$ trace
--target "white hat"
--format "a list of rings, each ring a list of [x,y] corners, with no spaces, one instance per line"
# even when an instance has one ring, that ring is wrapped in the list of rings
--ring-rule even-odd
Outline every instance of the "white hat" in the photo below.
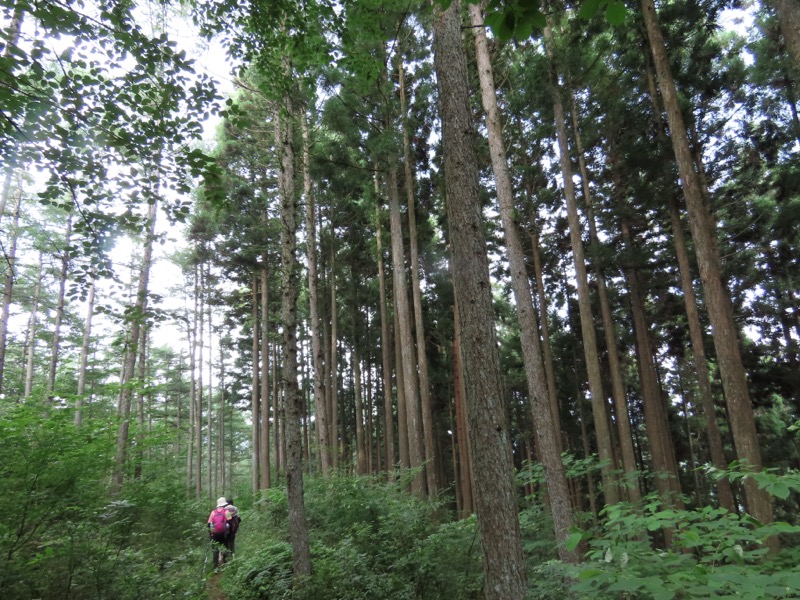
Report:
[[[228,503],[227,499],[224,497],[220,497],[217,501],[216,506],[219,507],[223,507],[227,505]]]

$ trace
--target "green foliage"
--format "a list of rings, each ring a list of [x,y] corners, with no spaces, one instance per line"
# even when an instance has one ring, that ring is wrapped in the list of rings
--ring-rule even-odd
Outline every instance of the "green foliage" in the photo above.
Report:
[[[482,582],[479,538],[475,518],[453,522],[444,518],[448,512],[438,503],[421,501],[407,492],[403,483],[385,483],[369,478],[342,476],[307,479],[306,502],[312,546],[313,575],[291,592],[291,553],[287,543],[285,490],[271,490],[264,501],[254,505],[253,514],[244,513],[237,558],[226,569],[225,585],[231,597],[247,599],[254,598],[333,599],[475,598],[479,597]]]
[[[596,533],[581,535],[577,532],[570,537],[569,544],[575,548],[582,537],[589,538],[588,564],[581,566],[573,590],[579,594],[626,594],[625,598],[654,598],[659,599],[716,597],[779,598],[795,597],[800,585],[800,575],[794,567],[800,554],[795,546],[774,557],[767,556],[766,539],[773,535],[798,533],[800,527],[782,523],[763,526],[746,515],[737,515],[720,508],[704,507],[693,510],[681,510],[665,507],[656,495],[645,497],[641,507],[623,503],[606,507],[603,511],[604,519]],[[672,545],[664,550],[653,549],[647,533],[660,530],[671,531]],[[762,486],[769,491],[783,489],[776,484],[782,479],[777,477],[771,484]],[[794,486],[792,475],[784,485]]]
[[[3,481],[0,491],[0,502],[8,508],[0,519],[0,550],[4,567],[0,568],[0,586],[4,600],[38,598],[45,600],[111,598],[144,600],[174,596],[197,597],[202,591],[201,571],[206,547],[205,521],[206,507],[187,502],[178,471],[172,469],[162,460],[142,463],[142,477],[127,484],[118,496],[109,500],[107,479],[113,454],[116,426],[112,420],[85,419],[82,427],[75,428],[71,410],[56,409],[48,416],[35,406],[17,405],[0,407],[0,471]]]

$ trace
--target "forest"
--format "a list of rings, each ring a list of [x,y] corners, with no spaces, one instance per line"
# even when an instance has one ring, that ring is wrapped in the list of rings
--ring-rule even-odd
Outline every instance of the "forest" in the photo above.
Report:
[[[0,475],[0,596],[6,600],[220,600],[463,600],[800,598],[800,4],[795,0],[208,0],[0,0]],[[206,519],[225,498],[240,509],[235,551],[215,569]]]

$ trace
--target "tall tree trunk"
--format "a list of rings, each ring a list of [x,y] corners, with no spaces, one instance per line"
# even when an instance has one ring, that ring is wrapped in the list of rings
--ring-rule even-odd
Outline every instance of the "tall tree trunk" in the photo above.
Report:
[[[25,5],[23,2],[18,0],[14,5],[14,11],[8,26],[0,35],[5,41],[2,57],[7,60],[10,57],[13,51],[18,50],[19,37],[24,15],[23,9]],[[6,206],[10,191],[11,185],[17,165],[17,148],[16,141],[8,153],[4,156],[5,174],[2,189],[0,193],[0,220],[5,218]],[[21,179],[18,188],[21,194]]]
[[[692,155],[667,52],[653,0],[642,0],[643,16],[668,119],[671,139],[689,215],[689,223],[695,244],[696,254],[708,312],[713,329],[713,336],[737,457],[753,469],[760,470],[762,465],[753,410],[740,351],[740,343],[729,294],[722,280],[722,266],[712,214],[702,195],[699,181],[692,164]],[[748,512],[762,523],[772,523],[773,512],[769,495],[749,476],[744,483]],[[772,538],[769,543],[772,549],[778,549],[778,538]]]
[[[144,442],[146,413],[145,408],[145,378],[147,374],[146,362],[149,327],[146,323],[140,330],[140,338],[138,343],[137,376],[139,383],[136,395],[137,423],[137,434],[135,439],[136,451],[134,479],[141,480],[144,458],[143,446]]]
[[[196,396],[197,409],[196,416],[196,429],[197,443],[196,466],[197,474],[195,494],[199,500],[202,494],[203,472],[204,441],[202,432],[203,426],[204,406],[203,371],[204,323],[202,270],[203,264],[195,264],[196,277],[195,282],[195,346],[193,352],[197,357],[197,373]]]
[[[399,452],[399,462],[401,469],[410,469],[408,424],[404,378],[404,373],[402,367],[401,344],[399,332],[399,320],[397,307],[395,303],[394,308],[394,351],[396,370],[395,370],[397,397],[398,448]],[[393,297],[393,303],[397,299]]]
[[[692,347],[692,354],[700,396],[700,408],[705,416],[706,431],[712,464],[717,468],[723,470],[727,468],[722,437],[717,421],[715,403],[711,386],[702,330],[694,287],[694,281],[677,199],[669,195],[666,199],[671,221],[672,235],[679,267],[685,308]],[[657,87],[649,54],[646,71],[649,96],[652,104],[657,136],[662,143],[666,141],[665,132]],[[727,479],[719,479],[716,483],[719,505],[731,512],[736,511],[734,498],[730,483]]]
[[[132,320],[124,357],[122,376],[120,384],[120,393],[118,405],[121,420],[118,429],[116,445],[114,471],[112,477],[112,493],[118,493],[123,483],[125,466],[129,441],[130,413],[133,389],[132,389],[141,330],[145,323],[146,317],[149,281],[153,250],[158,202],[154,199],[152,203],[148,205],[143,251]]]
[[[395,462],[395,441],[393,419],[391,348],[389,318],[387,311],[386,278],[384,268],[380,201],[376,205],[376,228],[377,260],[379,284],[380,317],[381,325],[382,381],[384,404],[384,430],[387,472],[391,475]],[[380,198],[378,177],[376,172],[374,180],[376,198]]]
[[[356,282],[356,275],[351,270],[351,279],[354,283],[353,287],[354,295],[352,305],[353,309],[352,326],[353,342],[351,354],[353,372],[356,443],[356,471],[360,476],[368,473],[367,452],[364,425],[364,416],[362,390],[362,378],[360,344],[358,329],[361,320],[357,292],[360,282]]]
[[[670,197],[669,206],[673,237],[680,272],[685,308],[692,347],[692,355],[700,397],[700,406],[705,418],[706,432],[712,464],[721,471],[727,468],[721,433],[718,424],[705,351],[705,347],[693,284],[693,280],[683,228],[676,200]],[[736,510],[730,483],[727,479],[721,478],[716,481],[717,494],[719,505],[732,513]]]
[[[269,286],[267,261],[268,257],[264,254],[260,268],[260,298],[261,302],[260,323],[260,356],[261,360],[260,385],[259,461],[260,473],[260,489],[269,489],[271,485],[270,434],[270,399],[269,376],[270,363],[269,356],[269,331],[268,292]],[[277,396],[274,401],[277,405]]]
[[[251,434],[251,460],[252,464],[251,475],[251,486],[253,494],[257,494],[260,488],[260,422],[259,389],[260,382],[259,363],[259,298],[258,293],[259,273],[254,271],[252,275],[251,290],[251,310],[252,330],[251,351],[252,355],[251,410],[252,429]]]
[[[456,434],[458,445],[458,476],[461,500],[460,511],[460,518],[466,518],[474,513],[473,494],[472,462],[470,457],[469,438],[467,431],[467,418],[466,413],[463,368],[460,346],[461,333],[457,302],[454,306],[453,372],[454,396],[456,427]]]
[[[484,563],[484,597],[488,599],[521,599],[525,596],[526,577],[517,510],[510,437],[505,411],[499,358],[494,327],[493,309],[484,225],[481,213],[474,126],[472,120],[466,55],[461,36],[460,3],[456,0],[445,10],[435,3],[433,16],[434,48],[434,64],[438,82],[444,159],[446,205],[453,259],[454,286],[458,303],[469,434],[474,465],[475,501]]]
[[[282,388],[279,384],[281,367],[280,360],[280,348],[278,344],[274,344],[272,353],[273,359],[272,397],[274,398],[273,418],[275,434],[275,444],[274,442],[275,451],[276,473],[280,474],[284,472],[285,468],[286,444],[285,431],[285,398],[282,392]]]
[[[301,435],[302,401],[299,392],[297,378],[297,302],[299,290],[299,277],[296,256],[296,222],[297,202],[294,186],[294,156],[291,101],[287,99],[287,116],[278,115],[280,134],[277,138],[281,159],[279,180],[281,204],[282,327],[283,331],[283,358],[282,380],[283,396],[287,412],[286,420],[287,456],[286,469],[290,536],[293,552],[293,575],[296,580],[309,576],[311,572],[310,548],[303,492],[302,440]]]
[[[4,279],[2,307],[2,314],[0,318],[0,393],[4,385],[8,327],[14,283],[17,273],[15,272],[16,266],[17,242],[19,231],[19,222],[22,194],[21,177],[19,177],[16,189],[16,197],[12,219],[9,244],[5,260],[6,271]],[[5,215],[0,211],[0,218]]]
[[[660,496],[665,503],[674,507],[683,508],[678,470],[671,437],[668,416],[656,372],[651,342],[640,284],[638,271],[631,266],[626,266],[625,273],[629,288],[639,370],[646,428],[656,486]],[[636,251],[629,224],[624,218],[621,223],[622,237],[627,246],[630,256],[634,256]]]
[[[27,354],[24,399],[30,398],[32,392],[35,350],[36,342],[36,332],[38,325],[38,308],[40,300],[43,272],[43,256],[40,251],[38,259],[37,279],[35,284],[31,311],[28,323],[26,341]]]
[[[505,236],[513,288],[520,328],[520,338],[534,427],[547,483],[548,495],[559,555],[564,562],[577,562],[579,556],[566,548],[565,543],[573,524],[569,491],[561,457],[560,432],[555,428],[539,344],[539,327],[533,307],[532,296],[523,249],[514,215],[515,210],[512,185],[502,135],[502,126],[497,101],[491,64],[484,27],[482,7],[470,3],[469,8],[475,43],[476,58],[489,141],[489,148],[502,224]]]
[[[204,291],[208,329],[208,397],[207,434],[208,439],[207,458],[207,463],[209,486],[209,496],[211,500],[217,497],[217,489],[218,482],[215,477],[214,462],[215,453],[213,451],[215,438],[213,424],[214,406],[213,383],[213,328],[211,306],[209,299],[210,293],[209,289],[210,283],[209,278],[210,266],[206,264]]]
[[[544,367],[547,380],[548,391],[555,430],[561,432],[559,404],[555,384],[555,375],[549,329],[549,313],[547,297],[545,291],[538,230],[532,217],[531,221],[533,228],[530,233],[535,278],[539,308]]]
[[[77,387],[77,395],[75,413],[75,425],[79,427],[82,423],[82,415],[86,392],[86,383],[88,368],[88,360],[91,341],[91,333],[94,310],[96,291],[96,286],[94,281],[91,282],[87,303],[87,310],[83,336],[82,340]],[[177,431],[180,431],[180,424],[178,422]],[[180,453],[176,451],[176,456]]]
[[[221,339],[219,347],[220,383],[219,381],[220,397],[220,412],[218,421],[219,467],[219,479],[222,492],[231,491],[231,486],[228,477],[228,471],[226,466],[225,445],[226,441],[225,430],[225,426],[227,421],[226,412],[225,377],[225,349]]]
[[[781,30],[786,48],[793,62],[793,73],[796,78],[800,72],[800,6],[796,0],[772,0],[777,11]]]
[[[303,172],[306,226],[307,260],[312,356],[314,375],[314,392],[316,415],[316,424],[319,442],[320,464],[323,474],[327,474],[331,467],[329,439],[329,417],[325,400],[324,372],[323,368],[324,352],[322,346],[319,312],[317,261],[317,245],[315,207],[310,170],[310,147],[307,121],[305,117],[301,119],[303,146]]]
[[[338,399],[338,369],[337,342],[338,330],[335,265],[336,249],[333,239],[336,237],[332,235],[331,246],[330,291],[331,325],[330,342],[329,401],[331,420],[331,438],[330,443],[333,453],[333,468],[338,470],[340,454],[341,432]]]
[[[560,88],[554,72],[551,81],[553,92],[553,105],[558,142],[561,168],[575,270],[583,347],[585,356],[598,453],[604,466],[601,471],[606,504],[616,504],[620,500],[618,484],[613,474],[616,467],[609,424],[605,393],[603,387],[596,335],[589,292],[588,281],[580,223],[575,196],[567,137],[566,124]],[[553,44],[552,31],[549,25],[545,28],[545,37],[548,54],[553,61]]]
[[[596,225],[588,171],[578,119],[578,108],[574,93],[571,93],[571,116],[581,177],[583,193],[590,236],[590,249],[599,300],[613,396],[622,467],[625,474],[624,490],[631,502],[637,502],[642,498],[630,422],[629,410],[621,368],[617,343],[617,334],[605,281],[605,277],[599,256],[600,242]]]
[[[59,288],[51,344],[51,352],[49,369],[47,381],[47,393],[46,402],[48,406],[52,403],[55,391],[55,383],[58,365],[61,339],[61,330],[64,313],[66,285],[69,268],[69,262],[73,217],[72,211],[70,210],[67,220],[65,236],[65,245],[61,257],[61,268],[59,278]]]
[[[421,415],[416,355],[411,328],[411,317],[405,267],[405,259],[396,166],[391,158],[388,170],[387,190],[389,202],[392,249],[393,286],[398,328],[397,334],[400,345],[400,349],[398,370],[402,369],[403,377],[403,384],[406,412],[409,458],[409,467],[418,470],[411,484],[412,491],[419,496],[426,496],[426,483]]]
[[[435,443],[435,425],[432,409],[424,324],[420,278],[420,267],[414,191],[415,187],[410,146],[407,110],[404,65],[398,60],[401,112],[403,127],[404,174],[408,214],[410,264],[414,319],[415,327],[420,396],[420,405],[426,465],[425,471],[428,494],[435,496],[439,486],[437,481],[438,461]]]
[[[186,467],[187,479],[187,493],[192,495],[194,488],[194,454],[196,445],[195,434],[195,414],[196,410],[195,393],[195,380],[194,376],[195,364],[195,358],[193,354],[194,340],[194,333],[193,321],[190,317],[187,308],[186,312],[188,353],[189,363],[189,412],[187,424],[188,432],[187,463]]]

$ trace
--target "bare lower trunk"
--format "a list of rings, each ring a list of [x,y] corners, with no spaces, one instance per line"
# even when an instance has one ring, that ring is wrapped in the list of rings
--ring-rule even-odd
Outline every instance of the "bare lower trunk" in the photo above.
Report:
[[[203,480],[203,459],[205,445],[203,439],[204,391],[203,386],[203,362],[204,330],[203,326],[204,318],[202,294],[202,263],[195,266],[196,275],[195,296],[195,325],[196,331],[194,352],[197,357],[197,374],[196,397],[197,406],[196,421],[197,448],[196,463],[197,476],[195,493],[197,499],[201,497]]]
[[[631,431],[629,411],[617,344],[617,334],[605,281],[605,277],[599,256],[600,242],[596,226],[589,178],[578,121],[578,107],[573,93],[571,93],[572,107],[571,115],[581,176],[582,186],[590,237],[590,248],[592,252],[592,259],[600,306],[614,404],[622,467],[625,474],[624,491],[631,502],[638,502],[641,498],[641,494],[636,459]]]
[[[352,350],[353,370],[353,390],[355,397],[356,441],[356,472],[360,475],[367,475],[367,443],[364,433],[364,410],[362,393],[361,368],[361,351],[359,347],[360,342],[358,334],[359,325],[361,321],[358,304],[358,282],[353,287],[353,346]],[[356,283],[356,274],[351,271],[350,276],[352,281]]]
[[[387,311],[386,279],[384,269],[380,202],[376,207],[376,234],[380,308],[381,332],[382,371],[382,382],[384,401],[384,429],[386,460],[386,468],[390,475],[395,464],[395,441],[393,421],[393,411],[391,367],[391,347],[389,319]],[[379,197],[379,181],[376,173],[375,178],[375,187],[376,197]]]
[[[396,168],[390,159],[387,187],[389,200],[391,233],[394,294],[398,328],[396,333],[400,346],[398,370],[402,370],[407,427],[409,460],[409,467],[419,470],[412,481],[412,491],[420,496],[426,496],[426,490],[422,428],[416,355],[411,328],[411,313],[409,305],[405,265],[405,260]]]
[[[729,294],[722,280],[722,266],[712,214],[702,195],[699,181],[694,170],[692,156],[668,56],[653,0],[642,0],[644,20],[653,55],[660,88],[669,123],[670,134],[686,201],[689,220],[708,312],[714,332],[713,336],[737,457],[753,469],[760,470],[762,465],[753,410],[740,351],[740,343]],[[772,505],[768,494],[751,478],[746,478],[745,489],[748,512],[762,523],[770,523],[773,519]],[[769,545],[774,549],[778,548],[777,538],[773,538]]]
[[[297,377],[297,304],[299,288],[298,266],[296,259],[296,223],[297,201],[294,188],[294,157],[291,101],[287,100],[287,116],[280,115],[278,146],[281,152],[281,166],[279,180],[281,204],[281,243],[282,303],[281,316],[283,333],[282,380],[283,397],[286,408],[286,441],[287,451],[286,470],[290,536],[293,553],[293,577],[297,580],[311,575],[310,546],[304,501],[301,424],[302,414],[302,399],[299,392]]]
[[[600,364],[588,285],[588,281],[580,223],[575,196],[563,105],[555,74],[552,79],[554,92],[553,104],[560,159],[576,279],[583,348],[585,356],[598,453],[603,464],[602,473],[605,500],[607,504],[614,504],[620,501],[618,483],[613,474],[616,467],[609,424],[605,393],[603,388]],[[544,29],[548,52],[552,58],[552,33],[549,26]]]
[[[55,384],[59,359],[61,336],[61,328],[64,314],[66,285],[69,268],[69,260],[72,229],[72,214],[71,210],[68,216],[65,237],[65,246],[62,253],[61,260],[61,267],[59,279],[59,288],[51,345],[51,353],[49,370],[47,382],[47,403],[51,404],[55,391]]]
[[[36,332],[38,325],[38,309],[40,298],[43,273],[43,257],[40,251],[38,261],[38,267],[36,283],[35,282],[32,306],[27,329],[28,334],[26,339],[27,357],[24,397],[27,399],[31,397],[33,382],[34,361],[36,342]]]
[[[259,274],[254,272],[252,276],[251,292],[252,337],[251,344],[252,360],[251,403],[251,418],[252,422],[251,441],[251,480],[252,490],[255,495],[260,488],[260,433],[260,413],[259,396],[260,382],[259,359],[259,315],[258,290]]]
[[[556,431],[561,431],[559,404],[555,384],[555,375],[549,329],[548,318],[549,314],[547,296],[545,292],[538,230],[534,229],[530,234],[534,268],[534,276],[536,284],[539,307],[539,321],[541,328],[541,333],[544,365],[552,414]]]
[[[469,443],[469,437],[467,433],[467,421],[465,401],[463,370],[460,347],[460,329],[457,303],[454,307],[454,325],[453,356],[454,398],[456,426],[456,437],[458,445],[458,460],[459,488],[461,497],[460,518],[466,518],[474,513],[472,463],[470,458]]]
[[[476,57],[489,140],[489,148],[496,185],[496,190],[509,259],[512,283],[519,321],[522,352],[534,427],[546,478],[550,506],[560,558],[567,562],[578,562],[577,554],[567,549],[565,543],[573,524],[569,493],[561,456],[560,432],[555,428],[539,344],[539,327],[533,307],[532,296],[523,249],[514,215],[515,211],[513,192],[502,136],[502,128],[484,27],[482,9],[473,3],[469,7],[475,42]]]
[[[483,554],[485,598],[516,600],[525,597],[526,577],[517,510],[510,436],[505,413],[502,380],[496,338],[484,225],[480,209],[480,195],[474,129],[469,102],[468,72],[466,55],[461,36],[460,3],[456,0],[444,11],[437,3],[433,8],[434,63],[438,81],[444,160],[446,206],[453,261],[454,287],[458,304],[467,410],[475,481],[475,503]]]
[[[400,366],[402,362],[400,337],[398,332],[399,328],[398,312],[395,303],[394,316],[394,349],[395,363],[397,366],[395,372],[396,379],[398,438],[399,462],[401,469],[410,469],[409,447],[407,410],[405,396],[404,374],[403,370]]]
[[[77,394],[75,414],[75,425],[80,426],[82,422],[82,412],[85,399],[86,389],[86,382],[88,367],[88,361],[91,339],[91,333],[96,291],[96,287],[93,281],[90,286],[87,302],[87,312],[81,349],[80,361],[77,386]],[[180,431],[180,423],[178,423],[177,430]]]
[[[637,270],[629,266],[625,271],[629,289],[635,336],[646,428],[656,486],[660,496],[666,504],[683,509],[678,473],[670,431],[666,407],[656,373],[651,342]],[[623,239],[628,247],[630,257],[634,256],[636,251],[628,223],[623,219],[621,226]]]
[[[132,385],[134,378],[141,329],[145,326],[150,272],[152,260],[158,202],[154,200],[148,207],[147,222],[141,265],[134,308],[135,312],[132,321],[123,362],[123,370],[120,384],[121,390],[118,403],[120,422],[117,438],[114,471],[112,477],[112,493],[118,493],[122,486],[129,442],[128,436],[130,420],[131,403],[133,390]]]
[[[783,36],[787,51],[793,62],[793,73],[796,79],[800,72],[800,4],[795,0],[773,0],[776,9],[779,17],[781,32]]]
[[[718,469],[726,469],[728,464],[725,458],[721,433],[717,422],[715,405],[710,380],[701,324],[699,318],[687,248],[677,204],[674,199],[670,199],[669,206],[675,248],[681,275],[681,283],[684,296],[684,302],[692,347],[692,356],[700,397],[700,406],[705,419],[706,431],[712,463]],[[732,512],[736,510],[730,483],[727,479],[720,479],[716,482],[718,501],[720,506]]]
[[[306,225],[309,300],[311,348],[314,373],[313,381],[314,389],[314,404],[316,412],[316,423],[319,446],[320,464],[323,474],[327,474],[331,467],[329,439],[329,417],[325,400],[324,369],[323,365],[324,355],[320,330],[317,261],[317,245],[315,207],[310,170],[308,126],[305,118],[301,119],[303,146],[303,171]]]
[[[15,277],[17,277],[16,264],[17,245],[21,200],[22,196],[21,176],[18,181],[11,226],[10,239],[5,260],[6,271],[4,279],[2,307],[2,316],[0,316],[0,392],[2,392],[4,383],[8,326]],[[4,216],[0,210],[0,217]]]
[[[404,67],[400,63],[399,68],[400,99],[403,124],[404,172],[408,211],[410,264],[414,320],[415,326],[420,396],[420,405],[423,433],[426,467],[426,482],[429,494],[434,497],[439,486],[437,480],[438,461],[436,452],[433,415],[432,410],[424,325],[422,310],[422,301],[419,270],[419,260],[414,192],[414,183],[408,126]]]
[[[268,293],[269,287],[267,261],[268,256],[264,255],[260,267],[260,302],[261,306],[260,319],[260,390],[259,453],[260,489],[269,489],[271,485],[271,463],[269,454],[270,444],[270,414],[269,371],[270,366],[269,353],[269,336]]]

